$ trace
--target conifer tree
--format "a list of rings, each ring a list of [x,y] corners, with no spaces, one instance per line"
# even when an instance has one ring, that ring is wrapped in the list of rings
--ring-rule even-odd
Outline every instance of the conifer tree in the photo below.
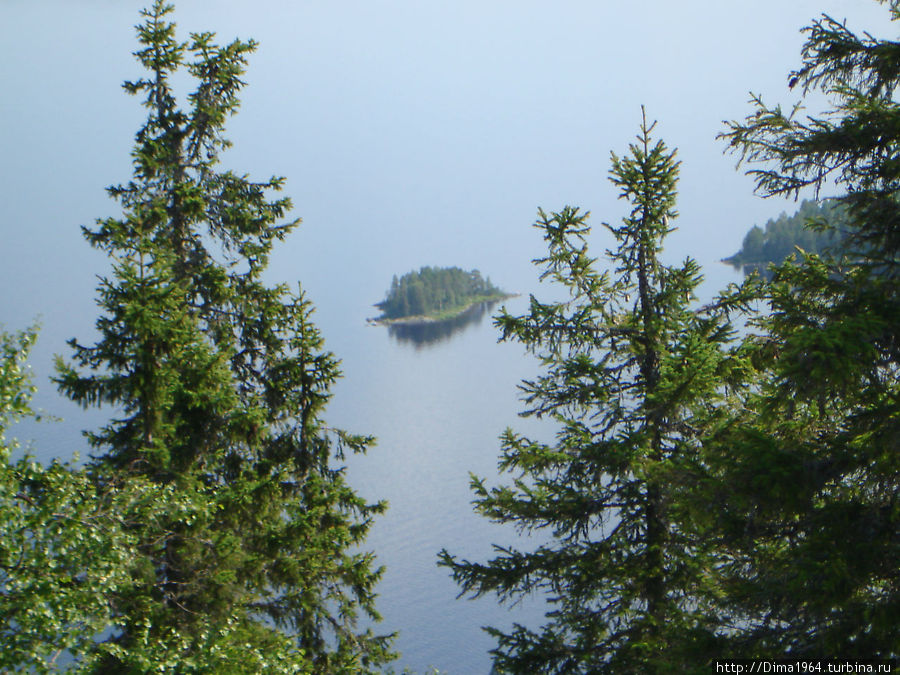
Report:
[[[326,427],[321,417],[339,368],[311,320],[313,308],[302,292],[262,282],[271,248],[300,222],[279,222],[292,208],[289,199],[269,197],[283,186],[280,177],[260,182],[219,168],[219,154],[230,145],[222,134],[228,117],[236,112],[246,60],[256,43],[237,41],[219,47],[210,33],[192,34],[186,43],[176,39],[171,6],[156,0],[137,30],[142,49],[135,54],[148,75],[124,85],[127,92],[142,96],[149,117],[135,138],[133,179],[108,191],[122,205],[123,217],[103,219],[84,233],[91,244],[112,256],[113,272],[100,286],[99,342],[90,346],[72,341],[75,364],[60,364],[59,388],[79,404],[117,406],[122,413],[89,438],[98,452],[91,465],[99,483],[124,487],[137,477],[174,488],[194,510],[137,524],[141,556],[134,564],[135,586],[113,599],[117,628],[97,649],[108,653],[107,670],[141,669],[163,654],[179,672],[368,672],[390,659],[389,638],[358,627],[360,615],[377,620],[373,588],[380,574],[370,553],[359,551],[371,521],[385,506],[360,500],[335,466],[345,451],[363,452],[373,440]],[[185,69],[197,84],[181,108],[173,83]],[[243,648],[272,656],[265,668],[240,657]]]
[[[619,226],[604,225],[617,242],[608,255],[613,271],[600,271],[600,263],[588,254],[588,216],[571,207],[537,220],[549,248],[542,276],[568,288],[569,301],[545,304],[532,297],[528,314],[516,317],[503,313],[497,321],[505,339],[516,339],[542,358],[547,373],[522,385],[527,416],[550,417],[560,428],[553,444],[537,442],[508,430],[503,437],[500,469],[514,477],[511,485],[489,488],[483,479],[472,479],[478,512],[495,521],[511,523],[524,532],[546,530],[549,540],[532,551],[499,548],[497,557],[486,563],[461,561],[442,551],[442,564],[450,567],[463,592],[478,595],[493,592],[506,601],[534,592],[546,593],[550,606],[546,624],[538,631],[518,625],[508,634],[496,630],[495,670],[513,673],[707,672],[705,657],[714,654],[716,617],[709,612],[708,594],[713,591],[703,542],[689,537],[681,522],[680,494],[691,487],[690,474],[701,444],[743,363],[725,348],[733,334],[722,304],[695,311],[695,290],[701,279],[698,264],[688,258],[680,268],[663,265],[659,256],[675,213],[675,191],[679,164],[663,142],[653,142],[646,118],[626,157],[612,156],[611,180],[631,208]]]
[[[115,629],[121,616],[121,599],[133,598],[140,584],[141,535],[150,531],[149,523],[184,523],[196,520],[203,506],[195,493],[133,475],[124,483],[99,482],[90,467],[76,467],[55,460],[46,468],[27,455],[15,460],[11,454],[19,446],[3,436],[10,423],[34,414],[28,405],[32,389],[23,365],[35,333],[29,329],[13,337],[0,331],[0,645],[0,668],[5,672],[56,673],[121,672],[124,667],[141,672],[165,672],[298,673],[303,662],[286,635],[270,634],[267,641],[251,640],[236,622],[220,624],[210,617],[196,617],[190,634],[170,625],[168,640],[152,639],[125,647],[115,641],[100,642],[97,637]]]
[[[831,196],[846,207],[850,226],[843,257],[801,255],[798,261],[778,267],[764,294],[772,313],[759,321],[758,334],[751,340],[755,362],[766,378],[741,415],[723,429],[718,450],[710,444],[709,465],[717,470],[716,481],[732,488],[720,494],[712,527],[721,533],[723,550],[728,550],[728,600],[736,614],[733,645],[747,654],[896,658],[900,652],[897,628],[900,615],[900,311],[900,150],[898,88],[900,84],[900,42],[857,34],[825,15],[807,28],[801,67],[790,75],[790,85],[806,94],[823,92],[832,107],[820,116],[805,117],[796,106],[790,113],[754,97],[754,112],[743,122],[732,122],[724,137],[752,168],[760,194],[797,196],[805,191]],[[892,19],[900,20],[900,2],[889,2]]]

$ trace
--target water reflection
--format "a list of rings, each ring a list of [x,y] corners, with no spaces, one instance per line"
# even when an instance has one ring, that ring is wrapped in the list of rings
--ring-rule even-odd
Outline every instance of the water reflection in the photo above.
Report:
[[[499,301],[488,301],[474,305],[456,317],[447,320],[416,324],[391,324],[387,326],[389,335],[399,343],[410,343],[417,349],[431,346],[450,339],[454,335],[461,332],[469,327],[480,324]]]
[[[767,262],[755,263],[740,263],[736,264],[728,262],[727,264],[731,265],[734,269],[742,272],[745,277],[755,272],[764,280],[771,280],[773,277],[773,273],[770,267],[772,263]]]

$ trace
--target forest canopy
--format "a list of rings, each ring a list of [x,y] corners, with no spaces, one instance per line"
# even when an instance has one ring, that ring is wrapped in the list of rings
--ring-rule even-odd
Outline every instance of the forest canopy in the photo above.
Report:
[[[795,252],[798,247],[807,253],[821,254],[840,245],[847,227],[846,209],[837,202],[831,200],[819,202],[812,200],[804,200],[798,210],[792,215],[782,214],[776,219],[770,219],[763,228],[755,224],[745,235],[741,249],[723,261],[735,265],[765,265],[771,263],[780,263]]]
[[[503,299],[507,294],[492,284],[489,277],[483,278],[478,270],[465,271],[458,267],[441,268],[427,266],[405,274],[399,278],[395,275],[384,300],[374,305],[384,313],[378,319],[395,319],[416,316],[434,316],[438,318],[455,314],[478,302]]]

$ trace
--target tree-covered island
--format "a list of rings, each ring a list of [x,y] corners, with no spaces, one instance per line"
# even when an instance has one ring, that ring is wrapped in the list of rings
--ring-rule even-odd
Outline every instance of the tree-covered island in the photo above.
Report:
[[[385,299],[374,305],[383,312],[374,322],[408,322],[437,321],[451,318],[482,302],[498,301],[511,295],[491,284],[490,277],[483,278],[478,270],[466,271],[458,267],[441,268],[427,266],[405,274],[399,278],[395,275]]]

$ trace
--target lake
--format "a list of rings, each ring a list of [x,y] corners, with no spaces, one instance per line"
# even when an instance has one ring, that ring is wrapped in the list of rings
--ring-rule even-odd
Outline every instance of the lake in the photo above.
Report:
[[[379,591],[380,630],[400,632],[395,646],[403,655],[395,667],[423,674],[429,666],[456,675],[489,673],[492,639],[480,629],[486,625],[508,628],[514,621],[536,627],[542,622],[543,599],[531,597],[513,607],[499,606],[491,596],[475,600],[457,599],[458,590],[445,569],[436,567],[437,553],[442,547],[463,558],[484,561],[492,555],[492,544],[530,546],[509,528],[494,525],[472,512],[469,472],[497,481],[498,437],[507,426],[544,440],[552,439],[553,427],[535,420],[519,418],[518,382],[539,372],[538,362],[516,343],[500,343],[490,317],[499,307],[480,307],[455,324],[418,330],[367,325],[365,318],[372,315],[371,303],[380,300],[380,290],[371,297],[350,296],[345,289],[364,285],[360,279],[313,300],[319,308],[316,317],[329,346],[342,361],[344,376],[337,386],[326,416],[329,423],[350,431],[375,435],[379,442],[368,455],[348,458],[347,469],[351,484],[368,500],[388,499],[390,510],[374,524],[368,543],[386,569]],[[15,434],[32,439],[33,451],[42,461],[87,452],[78,431],[98,426],[106,418],[106,411],[82,411],[57,397],[48,381],[52,352],[66,353],[64,339],[74,334],[87,342],[94,318],[88,297],[74,313],[71,307],[45,314],[43,331],[33,360],[39,391],[37,405],[65,420],[20,427]],[[526,311],[529,291],[544,300],[552,290],[539,287],[535,269],[531,280],[518,278],[519,288],[506,284],[505,277],[516,277],[514,264],[488,270],[499,285],[525,294],[503,302],[513,314]],[[714,263],[707,265],[704,297],[741,275],[730,267]],[[16,313],[7,305],[7,316]]]
[[[443,547],[465,559],[485,561],[492,555],[491,544],[508,545],[518,540],[510,528],[493,525],[472,512],[469,472],[488,478],[488,483],[496,483],[500,433],[508,426],[542,440],[551,441],[554,429],[546,423],[517,417],[521,407],[516,387],[520,380],[538,374],[539,364],[516,343],[497,343],[499,333],[485,313],[453,334],[423,343],[381,327],[345,324],[347,349],[341,353],[346,377],[338,387],[331,411],[337,424],[377,435],[379,442],[368,457],[354,459],[348,468],[351,481],[364,495],[389,499],[391,509],[375,526],[368,541],[387,568],[380,592],[385,628],[401,630],[397,645],[403,655],[399,664],[420,672],[430,665],[456,675],[488,673],[493,639],[479,628],[485,625],[508,627],[514,621],[533,627],[541,626],[543,602],[534,597],[512,608],[500,607],[491,596],[476,600],[456,599],[459,590],[443,568],[435,567],[436,553]],[[741,276],[733,268],[712,262],[705,270],[708,279],[701,294],[706,297]],[[529,298],[522,296],[504,302],[511,313],[525,313]],[[502,279],[502,270],[491,270],[492,277]],[[548,292],[535,291],[542,300]]]

